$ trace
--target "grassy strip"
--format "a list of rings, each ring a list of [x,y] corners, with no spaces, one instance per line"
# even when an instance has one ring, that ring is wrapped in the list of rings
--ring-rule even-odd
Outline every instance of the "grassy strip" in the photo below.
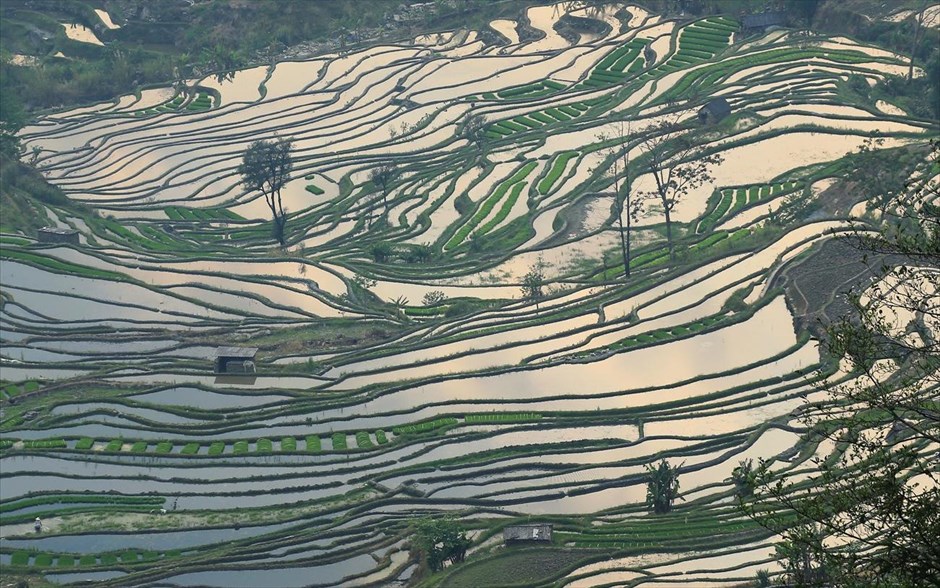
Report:
[[[548,193],[553,185],[560,177],[570,160],[579,154],[575,150],[563,153],[556,158],[548,174],[537,184],[537,189],[540,195],[544,195]]]
[[[458,420],[453,417],[444,417],[411,425],[393,427],[394,435],[406,435],[424,433],[432,430],[457,424]]]
[[[508,179],[502,182],[497,188],[483,203],[471,219],[455,233],[455,234],[445,245],[445,249],[449,249],[454,247],[464,241],[477,226],[492,210],[495,206],[503,197],[509,188],[518,182],[521,182],[539,163],[534,161],[526,164]]]

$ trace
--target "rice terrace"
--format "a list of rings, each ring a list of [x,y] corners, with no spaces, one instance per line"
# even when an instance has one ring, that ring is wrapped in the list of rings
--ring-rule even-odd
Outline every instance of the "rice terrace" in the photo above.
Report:
[[[940,586],[940,294],[940,5],[915,0],[563,2],[446,0],[427,4],[336,1],[354,11],[382,5],[378,35],[343,35],[305,54],[280,51],[230,62],[197,49],[181,59],[203,64],[160,75],[123,62],[154,48],[127,40],[177,3],[182,15],[268,9],[267,0],[163,2],[11,0],[3,8],[3,205],[0,225],[0,585],[302,587],[925,586]],[[136,82],[99,98],[38,93],[41,75],[97,61]]]

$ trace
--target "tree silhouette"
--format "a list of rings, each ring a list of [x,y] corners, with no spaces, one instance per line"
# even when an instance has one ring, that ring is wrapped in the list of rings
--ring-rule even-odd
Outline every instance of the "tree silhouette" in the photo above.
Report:
[[[270,141],[260,140],[252,143],[245,152],[242,162],[238,169],[244,185],[251,191],[261,192],[272,214],[274,225],[274,236],[283,248],[285,244],[286,213],[282,203],[281,190],[288,180],[293,167],[290,155],[292,144],[291,140],[277,139]]]

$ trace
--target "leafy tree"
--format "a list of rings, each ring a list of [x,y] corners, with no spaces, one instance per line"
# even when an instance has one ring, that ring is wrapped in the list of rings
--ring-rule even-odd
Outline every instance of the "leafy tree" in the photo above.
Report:
[[[0,156],[15,158],[19,150],[19,141],[17,133],[25,123],[26,117],[23,107],[15,95],[11,92],[4,90],[0,95]]]
[[[521,288],[522,296],[525,300],[534,301],[538,310],[539,301],[544,297],[545,275],[545,264],[540,257],[537,262],[530,266],[529,270],[523,278]]]
[[[665,514],[672,511],[674,500],[680,497],[678,475],[681,465],[673,467],[664,459],[657,465],[647,464],[646,468],[648,475],[646,504],[648,508],[656,514]]]
[[[739,497],[746,497],[752,495],[756,481],[756,473],[754,470],[752,459],[741,460],[736,468],[732,471],[731,480],[735,487],[736,493]]]
[[[742,501],[743,510],[756,521],[785,538],[778,552],[792,584],[807,586],[940,586],[940,419],[938,393],[940,386],[940,311],[937,294],[940,289],[940,209],[936,205],[940,192],[936,178],[940,170],[940,143],[935,143],[922,177],[886,206],[880,233],[860,230],[850,238],[870,256],[881,260],[878,279],[851,294],[853,312],[829,326],[825,346],[833,358],[844,358],[855,377],[823,388],[829,398],[803,406],[803,421],[845,448],[835,460],[816,462],[820,472],[805,480],[790,480],[785,473],[773,473],[765,462],[759,467],[754,501]]]
[[[390,244],[385,242],[378,242],[370,246],[370,253],[376,263],[383,263],[387,261],[392,257],[394,250]]]
[[[484,118],[480,115],[471,115],[465,124],[463,130],[463,136],[470,144],[475,146],[478,152],[482,154],[486,145],[485,124]]]
[[[285,244],[286,212],[282,204],[281,191],[288,180],[292,167],[291,153],[292,142],[283,138],[270,141],[260,140],[252,143],[245,152],[242,162],[238,169],[244,184],[248,190],[261,192],[272,214],[274,225],[274,234],[282,248]]]
[[[383,165],[374,169],[370,173],[369,178],[373,185],[381,192],[385,211],[388,212],[388,198],[393,183],[399,175],[399,171],[394,165],[388,164]]]
[[[422,301],[425,306],[430,307],[439,305],[446,301],[447,297],[443,291],[438,290],[434,290],[426,293],[423,297]]]
[[[440,571],[446,563],[452,564],[462,562],[471,543],[467,537],[466,532],[452,516],[446,516],[435,518],[424,518],[417,520],[414,524],[416,535],[416,546],[432,571]]]
[[[667,241],[671,260],[675,260],[675,255],[672,228],[672,213],[682,198],[690,192],[714,180],[710,169],[723,161],[723,157],[717,153],[705,155],[679,123],[680,113],[672,115],[650,128],[640,144],[646,156],[646,167],[653,177],[656,185],[655,190],[638,193],[639,198],[657,200],[663,209],[666,225]]]

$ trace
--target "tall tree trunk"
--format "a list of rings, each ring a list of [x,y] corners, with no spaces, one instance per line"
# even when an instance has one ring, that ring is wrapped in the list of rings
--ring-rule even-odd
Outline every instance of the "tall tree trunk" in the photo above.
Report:
[[[664,198],[663,201],[666,225],[667,244],[668,246],[670,261],[674,261],[674,250],[672,236],[671,216],[670,209]]]
[[[928,0],[923,0],[920,11],[915,18],[915,28],[908,70],[907,81],[911,82],[913,78],[914,65],[915,57],[919,43],[921,32],[922,34],[924,15],[928,4]]]

